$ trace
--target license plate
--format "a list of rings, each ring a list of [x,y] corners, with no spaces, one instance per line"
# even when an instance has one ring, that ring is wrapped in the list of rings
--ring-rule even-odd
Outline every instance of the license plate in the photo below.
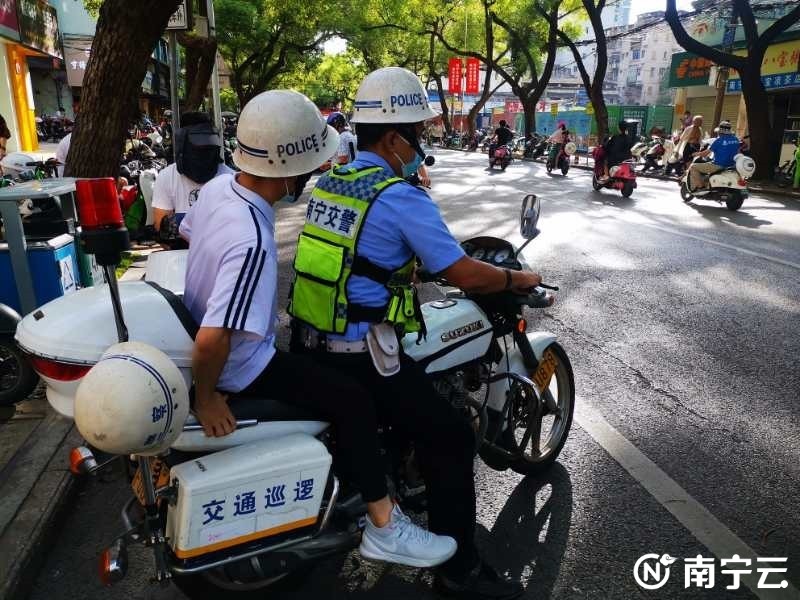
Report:
[[[533,376],[533,380],[541,392],[548,388],[551,379],[557,368],[557,360],[553,352],[548,348],[544,353],[542,358]]]
[[[154,487],[157,489],[168,486],[170,478],[169,471],[169,466],[165,463],[158,459],[151,460],[151,467]],[[131,485],[134,494],[139,502],[142,506],[146,506],[146,499],[141,468],[137,466]]]

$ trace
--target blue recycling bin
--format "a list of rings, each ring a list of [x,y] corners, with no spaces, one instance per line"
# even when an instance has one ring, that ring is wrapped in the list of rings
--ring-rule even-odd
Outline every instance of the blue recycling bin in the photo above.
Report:
[[[40,306],[58,297],[76,290],[80,285],[80,275],[74,238],[67,233],[48,240],[28,242],[26,252],[37,306]],[[18,287],[14,276],[8,244],[0,241],[0,302],[9,306],[23,314],[22,305],[18,293]]]

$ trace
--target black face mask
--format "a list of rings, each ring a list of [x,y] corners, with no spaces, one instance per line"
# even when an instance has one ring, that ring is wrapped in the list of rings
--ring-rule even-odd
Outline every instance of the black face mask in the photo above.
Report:
[[[179,173],[186,176],[197,183],[205,183],[210,180],[216,175],[218,166],[221,161],[220,154],[220,142],[218,132],[209,124],[204,123],[180,128],[176,134],[176,146],[178,150],[176,157],[176,167]]]

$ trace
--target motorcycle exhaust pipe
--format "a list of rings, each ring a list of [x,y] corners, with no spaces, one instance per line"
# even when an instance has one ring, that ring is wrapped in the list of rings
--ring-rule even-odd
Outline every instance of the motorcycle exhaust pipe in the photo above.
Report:
[[[104,586],[108,587],[122,580],[127,573],[128,567],[128,558],[127,547],[124,538],[119,538],[108,548],[101,554],[98,565],[99,575],[101,582]]]

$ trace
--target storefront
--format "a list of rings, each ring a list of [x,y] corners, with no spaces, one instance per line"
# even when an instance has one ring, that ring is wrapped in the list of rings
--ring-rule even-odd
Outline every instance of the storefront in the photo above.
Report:
[[[780,149],[778,160],[780,164],[790,159],[794,151],[794,142],[800,135],[800,31],[793,31],[786,34],[767,49],[762,65],[762,81],[768,95],[768,105],[763,108],[769,112],[773,127],[770,133],[770,144]],[[712,61],[685,52],[673,55],[670,73],[670,87],[677,88],[675,111],[675,123],[677,127],[684,110],[705,116],[707,126],[713,116],[716,98],[716,89],[708,84],[714,83],[715,75]],[[728,120],[735,125],[737,135],[742,136],[748,132],[747,112],[741,92],[741,81],[737,72],[732,70],[727,85],[722,108],[721,120]],[[746,56],[746,49],[734,50],[735,54]]]
[[[21,129],[18,118],[16,101],[17,95],[15,87],[21,83],[23,87],[22,94],[27,103],[27,97],[24,88],[26,81],[24,77],[20,79],[14,75],[18,66],[22,71],[22,66],[13,61],[11,50],[16,47],[19,40],[19,29],[16,4],[15,0],[0,0],[0,114],[5,119],[12,136],[8,141],[7,148],[8,152],[20,150],[24,147],[21,142]],[[27,114],[23,111],[23,117]]]

